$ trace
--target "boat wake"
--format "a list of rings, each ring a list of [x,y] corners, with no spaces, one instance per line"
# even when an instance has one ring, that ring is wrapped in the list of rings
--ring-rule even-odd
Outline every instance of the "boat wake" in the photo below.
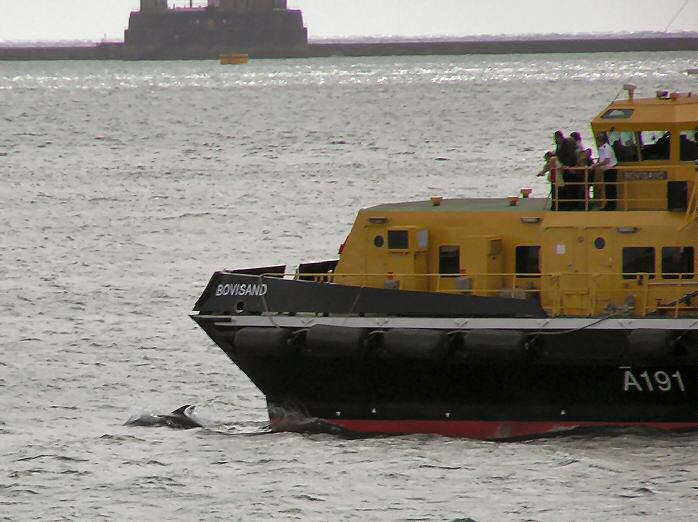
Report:
[[[267,428],[274,433],[284,432],[301,433],[321,433],[348,436],[357,435],[351,431],[318,418],[309,415],[298,408],[290,408],[269,405],[270,422]]]

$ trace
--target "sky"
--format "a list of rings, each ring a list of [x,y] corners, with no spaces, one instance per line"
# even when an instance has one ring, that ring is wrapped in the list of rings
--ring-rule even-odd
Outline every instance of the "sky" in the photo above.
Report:
[[[565,34],[664,31],[682,6],[686,5],[671,26],[670,31],[698,31],[698,0],[288,0],[289,7],[302,9],[310,39],[385,37],[460,37],[482,35]],[[122,40],[130,12],[139,8],[139,0],[0,0],[0,42],[78,41]],[[171,5],[188,5],[189,0],[169,0]],[[205,4],[204,0],[194,0],[195,4]]]

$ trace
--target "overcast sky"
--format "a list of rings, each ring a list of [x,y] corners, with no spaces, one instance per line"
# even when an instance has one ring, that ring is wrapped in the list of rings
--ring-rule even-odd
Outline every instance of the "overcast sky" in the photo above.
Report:
[[[686,0],[352,0],[288,0],[289,7],[302,9],[311,39],[383,36],[466,36],[475,35],[569,33],[599,33],[653,31],[663,31]],[[138,10],[139,0],[0,0],[0,41],[111,40],[122,40],[131,10]],[[698,31],[698,0],[688,0],[687,4],[671,27],[670,31]],[[171,5],[188,5],[188,0],[170,0]],[[195,4],[206,4],[205,0],[195,0]]]

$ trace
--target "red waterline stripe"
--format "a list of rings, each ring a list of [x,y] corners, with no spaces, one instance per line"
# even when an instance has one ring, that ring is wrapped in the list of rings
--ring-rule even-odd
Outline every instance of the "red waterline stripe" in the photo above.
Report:
[[[559,433],[579,428],[634,427],[649,428],[670,431],[685,431],[698,429],[698,422],[538,422],[516,421],[427,421],[411,420],[389,421],[353,420],[332,419],[322,421],[356,433],[407,434],[435,434],[453,437],[461,437],[486,440],[521,438]]]

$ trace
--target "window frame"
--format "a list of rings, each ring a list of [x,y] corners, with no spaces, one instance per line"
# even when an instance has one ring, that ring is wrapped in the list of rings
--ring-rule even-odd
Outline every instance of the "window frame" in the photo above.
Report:
[[[515,273],[517,278],[537,278],[541,277],[541,245],[517,245],[515,248]],[[520,252],[527,248],[526,258],[521,257]],[[535,272],[531,267],[535,260],[536,268]],[[533,256],[530,253],[535,252]]]
[[[644,129],[637,132],[638,136],[637,139],[640,156],[640,161],[649,161],[664,162],[671,161],[672,156],[673,136],[673,132],[669,129]],[[668,134],[669,140],[667,148],[667,157],[655,157],[649,158],[647,156],[647,147],[655,147],[660,140]],[[649,133],[661,133],[661,137],[650,144],[646,144],[642,138]]]
[[[438,272],[440,277],[458,277],[460,274],[460,245],[440,245],[438,249]],[[457,267],[456,271],[444,271],[444,268],[453,268],[451,267],[444,267],[445,263],[454,263],[454,257]],[[456,254],[455,256],[446,257],[442,254],[447,253],[447,249],[449,249]]]
[[[387,231],[387,249],[391,251],[405,251],[410,249],[410,237],[409,230],[405,229],[395,229]],[[400,240],[398,241],[395,236],[400,235]],[[395,246],[396,241],[398,246]],[[404,242],[403,239],[403,233],[404,235]]]
[[[690,246],[664,246],[661,250],[661,275],[663,279],[675,280],[676,279],[695,279],[695,254],[694,247]],[[680,266],[666,267],[667,251],[671,249],[681,251],[681,259],[677,265],[680,263],[686,263],[690,269],[689,271],[682,271]],[[690,253],[685,260],[683,258],[685,254],[690,252]],[[673,268],[679,268],[678,270],[674,270]],[[670,270],[666,268],[672,268]]]
[[[679,151],[680,161],[698,161],[698,128],[693,129],[681,130],[679,133]],[[684,136],[687,136],[687,143],[686,147],[693,147],[693,156],[691,157],[688,150],[682,146],[684,142],[680,139]]]
[[[634,109],[628,108],[612,108],[607,110],[601,115],[601,119],[608,120],[626,120],[631,118],[634,112]]]
[[[645,246],[624,246],[621,252],[622,274],[622,279],[638,279],[639,275],[647,274],[650,279],[655,279],[657,274],[656,270],[657,266],[656,249],[655,247]],[[641,251],[639,250],[652,251],[652,271],[644,270],[635,270],[631,271],[626,267],[630,263],[639,263],[642,259],[641,255],[636,256],[635,259],[626,260],[626,254],[628,254],[632,251]],[[630,268],[636,268],[631,266]]]
[[[606,132],[606,134],[610,145],[613,149],[618,162],[629,163],[636,163],[642,161],[641,150],[639,140],[639,134],[635,131],[610,130]],[[628,138],[632,140],[632,144],[628,145],[624,144],[628,141]],[[616,141],[620,141],[620,146],[614,145]],[[627,152],[629,152],[632,151],[632,155],[628,156]]]

